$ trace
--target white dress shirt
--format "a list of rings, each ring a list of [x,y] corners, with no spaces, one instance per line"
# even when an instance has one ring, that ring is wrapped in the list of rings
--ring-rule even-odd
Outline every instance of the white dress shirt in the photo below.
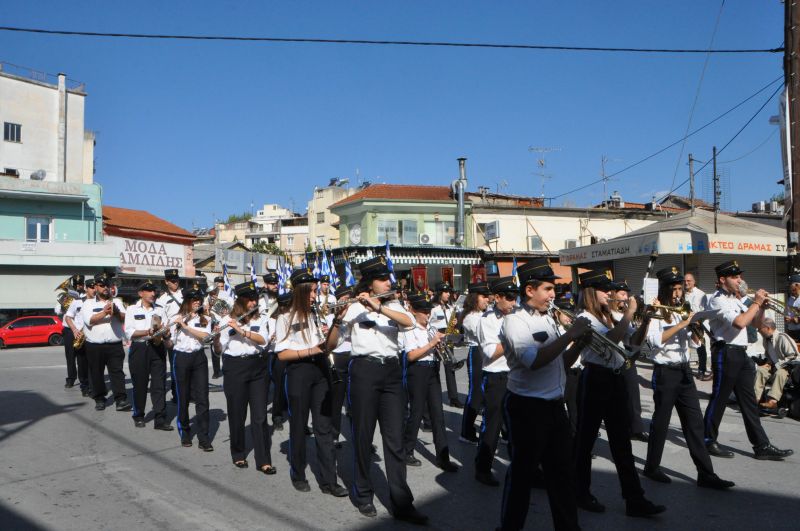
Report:
[[[424,346],[430,342],[430,335],[429,331],[418,323],[415,323],[415,326],[409,330],[400,331],[398,338],[399,349],[407,353]],[[419,361],[430,362],[437,361],[433,354],[434,349],[432,347],[425,355],[410,363]]]
[[[653,353],[652,359],[655,364],[662,364],[666,365],[673,364],[685,363],[689,361],[689,354],[688,350],[690,337],[690,333],[688,328],[681,329],[666,342],[662,342],[662,336],[664,332],[681,323],[681,317],[674,312],[670,314],[672,322],[668,323],[663,319],[651,319],[647,331],[647,341],[651,348]]]
[[[317,326],[313,317],[308,314],[306,323],[301,321],[299,315],[295,315],[295,321],[290,323],[289,318],[291,313],[286,313],[278,316],[276,323],[276,341],[275,352],[280,352],[288,349],[293,350],[301,350],[310,349],[319,345],[324,339],[322,332]]]
[[[152,305],[149,309],[143,306],[141,300],[136,303],[128,307],[125,315],[124,330],[127,339],[135,342],[144,341],[145,336],[132,337],[135,332],[145,330],[149,331],[152,327],[152,319],[154,315],[160,317],[162,326],[168,324],[164,308],[156,304]]]
[[[179,289],[175,292],[165,291],[156,301],[164,310],[169,321],[178,314],[181,305],[183,301],[183,292]]]
[[[222,352],[226,355],[234,357],[257,354],[264,349],[267,345],[260,345],[238,333],[231,328],[222,331],[219,338]],[[242,331],[250,331],[262,336],[269,333],[267,321],[269,317],[259,314],[256,318],[252,319],[248,324],[241,325]],[[265,341],[269,341],[269,337],[265,337]],[[226,323],[231,320],[229,317]]]
[[[199,340],[181,328],[179,330],[178,326],[173,326],[172,333],[173,349],[177,351],[189,353],[204,349],[204,344]],[[182,326],[190,328],[198,332],[211,333],[211,320],[206,316],[206,324],[202,325],[200,321],[200,316],[195,316]],[[185,317],[180,316],[182,322]]]
[[[383,313],[378,313],[367,308],[359,302],[354,302],[348,309],[343,319],[343,325],[348,328],[351,342],[351,356],[398,357],[398,335],[400,328],[398,324]],[[397,300],[386,302],[383,307],[406,315],[414,322],[413,315],[403,308]]]
[[[452,317],[452,315],[455,309],[451,304],[444,305],[440,304],[436,304],[433,308],[429,320],[429,324],[438,330],[446,329],[449,321]]]
[[[495,309],[488,310],[481,316],[478,332],[478,341],[483,354],[483,371],[493,373],[506,372],[510,370],[505,355],[500,356],[493,361],[490,361],[501,341],[500,334],[504,316],[500,311]]]
[[[124,328],[123,323],[115,315],[106,316],[95,325],[91,325],[91,319],[94,314],[101,312],[109,301],[96,298],[84,301],[81,311],[86,339],[90,343],[98,344],[111,343],[118,343],[122,341],[124,337]],[[113,303],[121,313],[125,314],[126,310],[118,300],[114,300]]]
[[[613,352],[610,357],[602,353],[596,352],[588,346],[581,351],[581,359],[583,364],[591,363],[597,365],[603,366],[615,370],[619,369],[624,365],[625,360],[621,354],[617,352]],[[586,317],[590,322],[592,328],[597,332],[603,335],[608,334],[609,328],[592,314],[584,310],[577,315],[577,317]]]
[[[550,315],[540,313],[528,307],[519,307],[503,318],[501,333],[506,350],[504,357],[508,362],[510,369],[507,386],[508,390],[519,395],[550,400],[563,399],[566,379],[562,355],[560,355],[547,364],[535,370],[530,368],[535,361],[540,349],[550,344],[561,335],[556,323]]]
[[[65,327],[67,327],[66,318],[68,317],[72,319],[74,324],[78,331],[83,331],[84,325],[82,309],[85,300],[76,298],[72,302],[64,315],[63,323]]]
[[[474,311],[464,317],[462,324],[464,335],[464,341],[469,346],[479,346],[479,340],[478,336],[481,318],[484,312]]]
[[[715,340],[724,342],[730,345],[736,345],[744,347],[748,346],[746,326],[740,329],[733,326],[733,321],[741,314],[747,311],[747,308],[738,297],[729,294],[722,290],[718,290],[708,299],[708,310],[718,310],[717,315],[709,319],[709,324]]]

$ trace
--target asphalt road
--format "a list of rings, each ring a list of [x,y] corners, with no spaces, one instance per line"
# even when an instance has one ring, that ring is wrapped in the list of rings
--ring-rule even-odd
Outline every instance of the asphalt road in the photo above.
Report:
[[[322,495],[310,473],[311,493],[297,493],[290,484],[286,456],[288,429],[273,436],[272,456],[279,474],[267,477],[252,469],[236,470],[230,461],[224,394],[211,392],[211,427],[215,452],[207,454],[194,448],[181,448],[177,432],[153,431],[151,418],[146,429],[135,429],[129,413],[94,410],[92,401],[81,397],[78,388],[63,390],[65,371],[62,347],[41,347],[0,350],[0,529],[69,529],[92,530],[127,529],[402,529],[412,527],[396,523],[387,512],[388,492],[380,458],[374,464],[378,518],[362,518],[349,500]],[[719,476],[738,483],[730,492],[717,492],[695,487],[695,473],[674,414],[662,468],[674,479],[668,486],[641,478],[648,497],[669,507],[662,516],[647,521],[627,518],[604,432],[596,447],[592,490],[608,508],[606,514],[579,513],[583,529],[711,529],[800,529],[800,458],[796,455],[784,462],[754,461],[738,411],[728,409],[721,427],[720,442],[737,452],[733,460],[713,460]],[[445,407],[452,457],[465,466],[456,474],[446,474],[433,466],[431,433],[421,433],[418,457],[424,462],[421,468],[409,468],[408,477],[418,508],[430,516],[432,529],[463,530],[489,530],[497,526],[502,489],[483,486],[472,479],[474,448],[456,441],[461,413]],[[764,418],[765,427],[775,446],[800,449],[800,423],[794,420]],[[526,529],[550,529],[552,525],[545,492],[534,490]],[[352,474],[352,449],[347,441],[338,453],[341,483],[349,485]],[[652,409],[648,367],[640,367],[644,416],[648,417]],[[502,446],[495,471],[502,479],[507,462],[506,448]],[[634,441],[634,452],[640,469],[646,452],[646,444]],[[461,394],[466,391],[466,370],[458,373]],[[314,472],[314,444],[309,437],[309,461]],[[170,404],[167,410],[174,426],[175,407]],[[711,383],[701,383],[701,391],[709,392]]]

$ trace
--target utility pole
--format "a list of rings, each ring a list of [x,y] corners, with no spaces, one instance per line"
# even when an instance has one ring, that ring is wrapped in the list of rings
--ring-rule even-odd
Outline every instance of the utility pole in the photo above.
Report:
[[[786,198],[790,203],[790,210],[787,214],[787,250],[789,258],[790,274],[796,266],[798,246],[798,230],[800,230],[800,147],[800,84],[800,7],[797,0],[785,0],[785,27],[784,40],[785,44],[784,59],[784,81],[787,93],[788,113],[788,122],[786,126],[789,138],[788,157],[790,173],[786,178],[790,179],[791,197]]]
[[[604,154],[601,158],[601,176],[603,183],[603,203],[608,209],[607,194],[607,185],[608,179],[605,172],[605,165],[608,159]]]
[[[693,164],[694,160],[691,152],[688,156],[689,166],[690,192],[690,206],[691,214],[693,215],[695,211],[695,184],[694,177]]]
[[[717,171],[717,149],[715,145],[713,148],[713,162],[712,166],[713,170],[713,188],[714,202],[713,206],[714,210],[714,231],[715,235],[718,231],[717,224],[717,217],[720,205],[720,199],[721,193],[719,187],[719,177]]]

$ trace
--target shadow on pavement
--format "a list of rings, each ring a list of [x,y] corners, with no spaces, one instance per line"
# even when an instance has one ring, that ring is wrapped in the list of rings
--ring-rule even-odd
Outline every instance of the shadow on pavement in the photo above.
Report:
[[[45,530],[46,528],[39,525],[8,507],[2,503],[0,503],[0,520],[3,529],[9,531],[32,531]]]
[[[0,433],[0,442],[44,419],[51,416],[72,411],[84,405],[84,401],[59,406],[35,391],[0,391]],[[7,428],[8,425],[22,423],[14,428]]]

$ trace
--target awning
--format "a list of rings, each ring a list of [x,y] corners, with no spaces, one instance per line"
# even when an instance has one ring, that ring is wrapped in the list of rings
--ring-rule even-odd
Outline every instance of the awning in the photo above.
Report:
[[[33,191],[25,191],[0,189],[0,198],[5,198],[23,200],[50,201],[53,202],[72,202],[81,203],[89,200],[89,196],[81,194],[67,194]]]
[[[483,263],[480,253],[477,249],[469,248],[455,248],[422,246],[408,247],[392,246],[390,249],[392,261],[395,266],[400,265],[477,265]],[[377,247],[353,247],[333,250],[335,262],[340,264],[343,259],[343,251],[347,256],[350,262],[355,265],[370,258],[384,254],[385,246]]]

